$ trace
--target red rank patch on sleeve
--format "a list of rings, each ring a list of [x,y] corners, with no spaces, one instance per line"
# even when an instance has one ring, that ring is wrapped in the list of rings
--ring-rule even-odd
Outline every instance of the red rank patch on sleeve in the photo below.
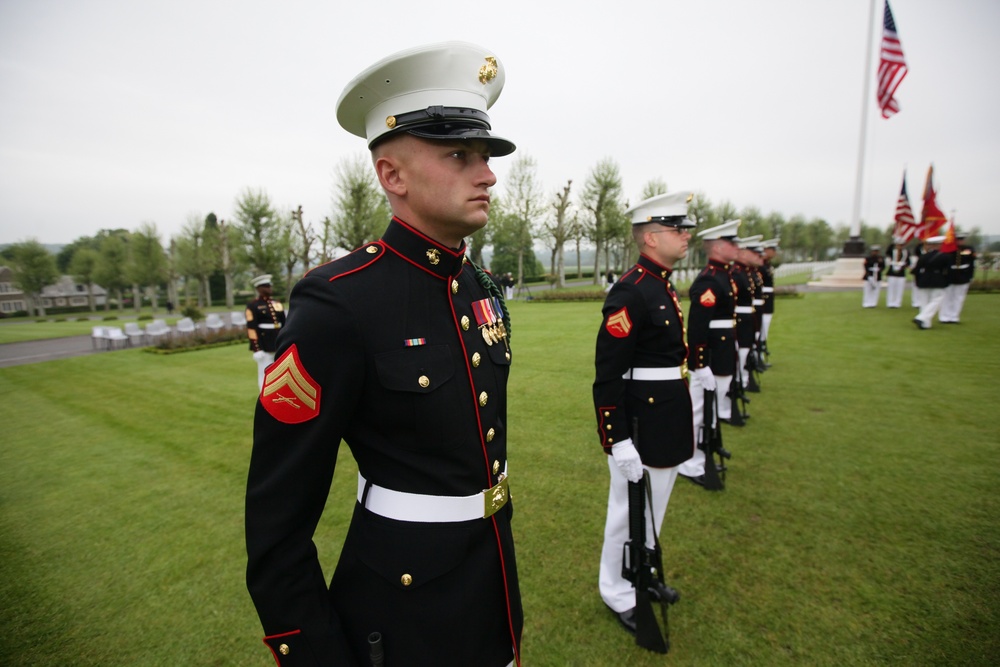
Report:
[[[700,296],[699,301],[701,305],[710,307],[715,305],[716,301],[716,297],[710,288],[708,289]]]
[[[317,416],[319,412],[321,389],[305,369],[298,355],[297,346],[293,344],[281,357],[268,368],[259,400],[267,412],[280,422],[294,424],[305,422]]]
[[[608,317],[605,326],[606,330],[613,336],[617,338],[624,338],[628,336],[633,325],[628,315],[627,308],[623,307]]]

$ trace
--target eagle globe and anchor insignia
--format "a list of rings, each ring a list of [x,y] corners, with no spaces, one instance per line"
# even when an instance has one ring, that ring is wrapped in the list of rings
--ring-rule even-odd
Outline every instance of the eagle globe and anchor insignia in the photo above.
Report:
[[[279,359],[268,368],[261,393],[260,400],[267,412],[280,422],[291,424],[301,423],[318,416],[321,394],[321,387],[306,371],[298,355],[297,346],[293,344]]]

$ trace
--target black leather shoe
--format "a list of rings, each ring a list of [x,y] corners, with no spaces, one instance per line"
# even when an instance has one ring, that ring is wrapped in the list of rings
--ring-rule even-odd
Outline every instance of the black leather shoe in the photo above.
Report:
[[[929,329],[930,327],[929,325],[925,325],[920,319],[916,318],[915,317],[912,321],[920,330]]]
[[[697,485],[704,487],[705,485],[705,478],[704,474],[697,476],[690,476],[684,475],[679,473],[680,476],[685,478]]]
[[[623,612],[614,612],[619,622],[624,628],[625,630],[634,635],[636,632],[635,607]]]

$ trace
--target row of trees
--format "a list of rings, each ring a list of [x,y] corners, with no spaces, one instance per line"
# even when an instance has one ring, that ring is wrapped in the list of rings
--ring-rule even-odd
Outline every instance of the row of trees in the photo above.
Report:
[[[163,245],[153,223],[144,223],[135,231],[103,230],[93,237],[81,237],[62,249],[58,257],[52,259],[41,245],[31,241],[10,246],[4,253],[14,269],[17,283],[41,307],[40,291],[60,274],[70,274],[83,285],[102,284],[121,306],[129,289],[137,309],[144,294],[155,310],[162,289],[168,301],[206,306],[223,291],[227,307],[233,308],[237,281],[261,273],[272,273],[277,294],[289,289],[303,271],[378,238],[391,214],[386,197],[378,185],[368,160],[360,154],[343,159],[336,167],[331,215],[316,223],[306,221],[301,207],[288,211],[277,210],[264,190],[247,188],[236,197],[233,222],[192,213],[180,233]],[[583,276],[582,256],[591,254],[593,281],[609,270],[619,273],[633,262],[636,255],[626,211],[629,205],[668,191],[665,181],[655,178],[646,183],[634,202],[626,197],[618,163],[608,157],[596,163],[578,193],[571,179],[551,194],[544,193],[533,156],[522,154],[514,160],[499,193],[493,195],[489,225],[469,238],[471,260],[485,266],[484,250],[491,249],[489,268],[496,274],[511,272],[518,282],[547,273],[556,285],[564,286],[567,275]],[[835,256],[849,236],[846,225],[834,227],[822,219],[762,212],[752,205],[739,210],[725,199],[714,205],[704,193],[697,193],[688,210],[701,230],[737,217],[742,219],[741,236],[760,234],[767,238],[779,236],[785,261],[824,260]],[[867,245],[889,243],[892,226],[882,229],[861,225],[861,236]],[[699,267],[705,260],[694,243],[681,269]],[[549,265],[543,268],[535,250],[545,248]],[[566,268],[567,247],[574,253],[577,266]],[[979,230],[973,230],[971,241],[975,246]]]

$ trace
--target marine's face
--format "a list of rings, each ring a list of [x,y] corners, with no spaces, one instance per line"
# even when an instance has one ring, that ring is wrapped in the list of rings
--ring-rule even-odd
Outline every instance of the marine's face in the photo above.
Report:
[[[406,187],[406,202],[414,219],[406,222],[416,225],[438,241],[454,247],[464,238],[487,224],[490,205],[490,189],[496,182],[496,177],[488,165],[490,154],[488,145],[481,140],[452,141],[427,140],[407,135],[399,139],[400,173]]]
[[[688,228],[661,226],[657,225],[655,228],[646,230],[647,237],[646,244],[650,249],[653,258],[666,267],[672,268],[674,263],[686,256],[689,242],[691,235]]]

